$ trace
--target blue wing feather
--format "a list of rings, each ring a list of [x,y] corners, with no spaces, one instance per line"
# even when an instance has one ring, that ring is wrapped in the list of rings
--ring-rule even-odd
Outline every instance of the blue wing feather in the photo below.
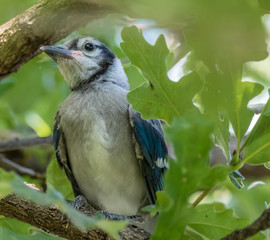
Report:
[[[150,120],[144,120],[139,113],[133,111],[130,117],[131,117],[134,133],[134,135],[139,145],[144,158],[140,165],[147,191],[148,191],[148,196],[151,203],[155,203],[156,199],[156,191],[163,190],[163,174],[166,169],[166,164],[167,148],[161,124],[159,120],[152,119]]]

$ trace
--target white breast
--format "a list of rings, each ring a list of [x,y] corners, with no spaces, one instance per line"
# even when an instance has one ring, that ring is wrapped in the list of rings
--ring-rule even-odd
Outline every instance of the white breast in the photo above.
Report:
[[[125,90],[112,84],[106,88],[107,84],[103,89],[97,89],[89,91],[85,93],[76,92],[71,94],[66,100],[60,108],[61,122],[61,126],[64,132],[73,173],[81,191],[89,201],[99,206],[106,211],[123,215],[129,215],[136,214],[146,197],[146,193],[142,177],[139,168],[139,164],[136,158],[132,142],[131,131],[128,116]]]

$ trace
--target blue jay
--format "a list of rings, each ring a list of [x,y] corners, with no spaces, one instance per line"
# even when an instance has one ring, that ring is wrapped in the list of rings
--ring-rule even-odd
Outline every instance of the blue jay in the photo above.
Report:
[[[58,65],[61,72],[72,91],[59,108],[55,118],[54,134],[54,144],[59,165],[63,168],[72,185],[75,196],[83,195],[89,203],[102,210],[121,215],[142,215],[141,208],[146,205],[156,203],[156,191],[163,190],[163,174],[167,166],[166,158],[167,148],[160,120],[144,120],[139,113],[134,111],[125,99],[129,89],[128,81],[120,61],[104,44],[90,37],[79,37],[66,42],[62,45],[41,47]]]

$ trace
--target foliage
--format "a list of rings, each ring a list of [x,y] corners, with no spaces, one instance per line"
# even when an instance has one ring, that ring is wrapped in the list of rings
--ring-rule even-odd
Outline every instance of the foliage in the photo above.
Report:
[[[158,118],[163,119],[169,122],[176,116],[180,117],[186,109],[194,107],[192,101],[193,96],[198,92],[201,87],[201,83],[196,74],[190,74],[177,83],[171,82],[167,76],[166,65],[165,60],[169,53],[163,36],[161,35],[154,46],[152,46],[144,40],[142,34],[139,33],[135,26],[130,28],[125,28],[122,32],[122,36],[123,42],[121,46],[124,52],[129,58],[132,64],[133,64],[139,68],[144,76],[148,81],[128,94],[128,101],[132,103],[133,108],[138,111],[143,113],[143,117],[147,119],[152,118]],[[185,102],[185,105],[180,105],[179,102]]]
[[[25,223],[19,222],[18,220],[1,217],[0,226],[0,238],[2,239],[19,240],[17,239],[26,240],[62,240],[59,237],[46,234],[40,231],[35,230],[33,227]]]
[[[165,175],[165,189],[157,194],[158,199],[156,205],[144,209],[154,213],[159,212],[157,227],[152,239],[219,239],[235,229],[246,226],[260,214],[264,207],[264,202],[269,202],[269,196],[260,189],[267,191],[270,181],[266,180],[267,184],[248,189],[241,184],[242,178],[238,171],[244,163],[257,164],[269,166],[270,146],[269,122],[270,102],[267,102],[257,122],[251,131],[247,131],[254,116],[253,111],[248,107],[250,101],[266,88],[270,86],[270,77],[260,68],[248,61],[259,61],[267,57],[266,34],[261,19],[264,12],[269,9],[268,1],[210,0],[174,0],[124,1],[103,1],[135,18],[133,23],[138,26],[124,27],[121,33],[122,39],[121,47],[112,39],[119,38],[119,30],[133,19],[119,15],[112,15],[94,22],[72,34],[69,38],[82,34],[95,36],[106,44],[121,58],[131,86],[128,99],[134,109],[142,113],[144,118],[161,118],[169,124],[165,128],[166,138],[174,147],[174,157],[168,157],[170,166]],[[46,56],[42,55],[32,60],[14,74],[0,82],[0,131],[12,130],[19,132],[24,136],[30,136],[34,132],[40,136],[50,134],[54,115],[59,105],[70,92],[54,64]],[[115,236],[118,229],[124,226],[121,222],[115,226],[97,218],[84,217],[70,209],[62,199],[72,197],[71,188],[65,175],[61,173],[54,157],[47,169],[46,177],[49,188],[46,194],[38,193],[24,185],[21,179],[14,174],[0,173],[0,195],[5,195],[13,191],[22,196],[43,205],[55,203],[72,218],[79,227],[98,226]],[[0,218],[0,237],[9,234],[15,239],[33,238],[42,239],[52,239],[56,238],[37,231],[29,226],[10,219]],[[221,148],[227,160],[227,165],[209,166],[209,153],[215,144]],[[182,73],[177,82],[172,82],[167,74],[172,65],[186,58]],[[229,141],[232,135],[236,136],[237,148],[233,154],[230,150]],[[196,201],[200,194],[207,195],[208,204]],[[251,239],[264,239],[266,234],[259,233]],[[147,40],[155,34],[155,44],[151,45]],[[2,15],[2,22],[7,21],[7,15]],[[141,25],[146,26],[145,30],[138,29]],[[169,33],[174,33],[174,38],[170,39]],[[243,77],[253,80],[243,82]],[[175,41],[168,47],[166,42]],[[224,193],[230,200],[225,202]],[[164,35],[157,36],[161,29]],[[149,22],[146,18],[151,19],[156,22]],[[176,46],[180,38],[181,44]]]
[[[71,185],[70,185],[67,177],[65,173],[59,167],[57,161],[54,157],[50,162],[47,168],[46,174],[46,178],[47,184],[49,184],[55,187],[55,190],[59,191],[64,197],[65,199],[70,200],[74,199],[74,196]]]

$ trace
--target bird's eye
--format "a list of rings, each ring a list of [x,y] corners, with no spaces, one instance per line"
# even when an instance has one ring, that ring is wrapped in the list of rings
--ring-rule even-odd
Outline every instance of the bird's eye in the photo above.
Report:
[[[91,43],[86,43],[84,47],[85,47],[85,50],[89,51],[93,51],[95,48],[95,46]]]

